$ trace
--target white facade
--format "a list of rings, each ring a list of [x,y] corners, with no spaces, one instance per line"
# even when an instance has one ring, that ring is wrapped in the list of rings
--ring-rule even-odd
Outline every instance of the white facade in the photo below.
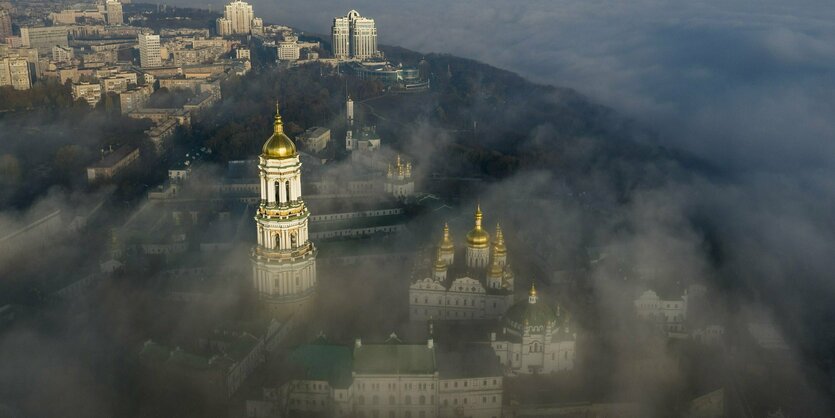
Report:
[[[685,326],[685,322],[687,314],[687,302],[688,298],[687,291],[681,298],[668,300],[664,300],[659,297],[655,291],[647,290],[640,295],[634,302],[636,312],[639,318],[652,322],[665,331],[670,334],[677,334],[686,332]]]
[[[138,42],[140,54],[140,66],[143,68],[147,68],[160,67],[162,64],[160,49],[160,36],[158,35],[142,33],[138,35]]]
[[[95,107],[102,98],[102,92],[101,85],[97,83],[77,83],[72,85],[72,92],[73,100],[84,99],[90,107]]]
[[[261,32],[263,25],[261,19],[255,18],[252,6],[245,2],[236,0],[231,2],[225,6],[224,17],[217,19],[216,26],[218,34],[222,36],[233,35],[243,35],[253,33],[253,25]]]
[[[556,312],[538,299],[536,290],[532,287],[527,301],[521,301],[516,304],[503,316],[500,329],[490,337],[490,343],[504,368],[506,375],[551,373],[573,369],[575,362],[575,345],[576,335],[571,332],[567,315],[558,308]]]
[[[11,86],[17,90],[27,90],[31,88],[31,75],[29,69],[29,64],[27,60],[22,58],[7,57],[3,58],[0,58],[0,86]]]
[[[365,344],[358,338],[352,352],[347,354],[354,359],[348,380],[331,376],[290,381],[277,390],[265,389],[265,397],[279,404],[283,401],[289,403],[285,409],[291,413],[314,412],[332,417],[399,418],[428,418],[447,417],[500,418],[502,414],[502,398],[503,378],[495,357],[488,346],[484,345],[473,351],[474,357],[467,360],[468,352],[454,353],[439,351],[431,338],[425,345],[402,343],[393,333],[387,342],[374,344]],[[329,362],[329,359],[310,359],[309,362]],[[314,345],[299,348],[304,350],[317,349]]]
[[[384,191],[398,198],[405,198],[414,195],[415,189],[414,180],[412,177],[412,166],[411,162],[405,162],[401,161],[400,155],[397,155],[394,165],[389,164],[386,179],[384,185]]]
[[[507,261],[507,251],[501,229],[497,224],[495,241],[491,245],[488,235],[481,226],[482,214],[479,208],[476,213],[475,227],[467,235],[467,245],[464,251],[465,258],[455,257],[456,249],[447,225],[445,225],[442,239],[436,250],[434,259],[422,259],[415,271],[416,276],[409,289],[410,319],[423,321],[431,319],[442,320],[458,320],[489,319],[501,317],[513,303],[514,275]],[[486,253],[484,257],[490,260],[487,266],[472,261],[473,250]]]
[[[106,8],[106,19],[108,25],[120,25],[124,23],[123,18],[123,11],[122,4],[117,0],[107,0],[105,4]]]
[[[299,60],[300,56],[300,47],[296,41],[283,41],[278,43],[277,50],[277,57],[279,61],[284,61],[291,62]]]
[[[350,58],[365,59],[380,56],[379,52],[377,48],[377,32],[374,19],[362,17],[356,10],[351,10],[346,16],[334,18],[332,29],[332,48],[334,57],[338,59],[345,59]]]
[[[260,204],[255,218],[257,225],[257,245],[252,253],[254,286],[262,302],[268,309],[276,312],[296,309],[303,302],[313,296],[317,283],[315,256],[317,251],[309,238],[308,225],[309,213],[301,197],[301,163],[293,143],[284,133],[281,117],[277,113],[273,136],[265,143],[262,154],[259,158],[260,193]]]

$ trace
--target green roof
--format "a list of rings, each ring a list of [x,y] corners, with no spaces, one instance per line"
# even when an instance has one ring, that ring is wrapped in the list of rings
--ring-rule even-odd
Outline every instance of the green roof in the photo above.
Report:
[[[288,362],[303,369],[306,379],[326,381],[334,388],[348,388],[352,381],[352,355],[350,347],[341,345],[331,344],[323,339],[318,339],[314,343],[300,346],[293,351],[288,358]]]
[[[539,302],[535,303],[531,303],[526,299],[515,303],[505,314],[504,319],[507,324],[510,328],[517,329],[526,325],[533,326],[545,326],[549,323],[555,323],[557,320],[557,316],[553,309],[545,303]]]
[[[354,349],[354,371],[359,374],[432,374],[436,372],[435,350],[424,345],[416,345],[389,343],[387,344],[379,344],[363,345]]]

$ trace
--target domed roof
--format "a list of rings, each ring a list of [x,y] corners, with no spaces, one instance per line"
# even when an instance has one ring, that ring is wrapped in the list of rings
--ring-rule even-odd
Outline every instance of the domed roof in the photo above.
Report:
[[[520,301],[510,307],[503,317],[503,321],[507,327],[515,330],[522,331],[525,326],[545,326],[549,324],[554,325],[558,320],[558,316],[551,307],[544,303],[537,303],[537,296],[535,287],[533,285],[528,299]]]
[[[443,238],[440,245],[440,249],[445,253],[454,252],[455,248],[450,233],[448,223],[445,223],[443,230]]]
[[[475,227],[467,234],[466,238],[469,246],[479,248],[483,248],[488,246],[490,238],[490,236],[482,226],[482,213],[478,205],[475,215]]]
[[[283,125],[277,104],[274,126],[274,132],[270,138],[265,143],[262,148],[262,156],[268,158],[283,159],[296,157],[298,154],[294,142],[283,132]]]

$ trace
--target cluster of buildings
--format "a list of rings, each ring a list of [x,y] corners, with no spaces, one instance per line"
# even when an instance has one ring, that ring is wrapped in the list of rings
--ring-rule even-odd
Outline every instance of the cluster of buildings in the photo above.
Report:
[[[53,78],[64,84],[67,80],[77,83],[82,79],[89,82],[89,78],[98,78],[97,69],[118,66],[125,70],[134,69],[133,56],[137,50],[139,58],[138,66],[144,77],[152,81],[154,77],[187,76],[223,73],[245,74],[252,68],[248,54],[232,53],[236,49],[241,49],[238,41],[210,36],[209,29],[163,29],[156,33],[147,28],[125,25],[122,4],[117,0],[110,0],[92,5],[79,4],[71,8],[45,14],[46,18],[39,20],[21,14],[19,36],[12,33],[11,12],[0,7],[0,86],[10,86],[19,90],[26,90],[39,80]],[[95,103],[95,86],[78,87],[76,98],[83,96],[91,104]],[[240,10],[242,2],[233,2],[227,9]],[[149,92],[138,92],[126,101],[131,102]],[[260,19],[251,18],[246,27],[251,29],[253,21],[260,26]],[[109,90],[102,84],[102,95]],[[141,81],[133,84],[142,85]]]
[[[224,15],[216,20],[216,33],[221,36],[246,35],[258,35],[263,34],[264,26],[261,18],[255,17],[252,6],[245,2],[238,0],[234,0],[225,6],[224,11]]]
[[[352,59],[363,60],[382,57],[377,47],[377,32],[374,19],[361,16],[356,10],[350,10],[346,16],[335,17],[333,21],[332,30],[332,52],[334,57],[341,60]]]

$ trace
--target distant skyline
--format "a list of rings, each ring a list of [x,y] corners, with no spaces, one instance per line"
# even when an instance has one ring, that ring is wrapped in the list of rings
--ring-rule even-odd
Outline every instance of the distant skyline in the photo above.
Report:
[[[520,74],[536,81],[575,89],[662,132],[664,140],[721,164],[734,164],[746,169],[791,170],[799,166],[835,167],[835,142],[820,143],[819,138],[835,136],[835,124],[830,116],[835,107],[835,76],[835,3],[823,0],[782,1],[778,0],[698,0],[678,3],[650,0],[589,2],[580,0],[503,2],[495,0],[452,2],[429,0],[420,2],[361,0],[347,3],[323,0],[270,2],[252,1],[256,14],[271,22],[280,22],[327,36],[333,17],[354,9],[376,20],[381,44],[397,45],[425,52],[446,52],[479,60]],[[171,0],[172,4],[207,7],[207,3],[190,0]],[[215,11],[225,2],[212,2]]]

